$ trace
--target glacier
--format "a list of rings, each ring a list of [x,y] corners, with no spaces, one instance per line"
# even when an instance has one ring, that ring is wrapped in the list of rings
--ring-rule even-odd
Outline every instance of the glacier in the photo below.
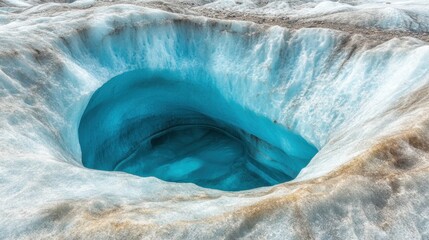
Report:
[[[74,1],[54,2],[9,0],[0,2],[0,193],[0,239],[218,239],[429,239],[429,62],[428,26],[429,4],[422,0],[357,1],[163,1]]]

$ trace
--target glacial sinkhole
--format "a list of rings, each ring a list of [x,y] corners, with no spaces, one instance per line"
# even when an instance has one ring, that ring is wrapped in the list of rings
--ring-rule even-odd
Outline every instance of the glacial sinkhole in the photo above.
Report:
[[[144,177],[152,176],[166,181],[193,183],[202,187],[231,191],[245,190],[263,186],[273,185],[294,179],[317,152],[316,148],[301,137],[293,133],[274,121],[256,114],[230,99],[222,95],[215,85],[193,81],[198,75],[165,70],[155,71],[146,69],[127,72],[113,78],[97,90],[91,98],[82,116],[79,127],[79,140],[82,151],[82,162],[85,167],[109,171],[121,171]]]
[[[283,20],[276,16],[261,18],[249,13],[232,13],[239,17],[247,14],[249,20],[264,20],[264,24],[208,18],[195,15],[196,7],[175,14],[149,8],[156,3],[144,1],[75,1],[79,5],[51,3],[5,9],[0,14],[1,30],[0,39],[0,94],[2,109],[0,116],[0,192],[0,239],[220,239],[360,239],[428,239],[429,159],[429,44],[411,37],[390,39],[398,33],[374,29],[373,17],[390,22],[371,5],[364,7],[322,2],[318,9],[307,3],[304,11],[310,14],[313,10],[334,12],[334,18],[322,25],[316,23],[328,17],[325,13],[315,20],[313,13],[301,19],[316,28],[302,28],[302,22],[289,18],[291,29],[275,26]],[[305,153],[293,132],[317,147],[318,152],[293,180],[286,183],[243,191],[219,191],[208,187],[231,190],[240,189],[236,182],[223,184],[229,188],[205,185],[194,176],[177,174],[166,182],[159,179],[172,176],[170,169],[195,174],[207,168],[211,175],[236,163],[238,156],[253,156],[249,150],[272,153],[266,146],[273,146],[289,157]],[[290,167],[297,160],[280,156],[271,160],[256,158],[273,179],[281,167]],[[211,157],[226,154],[212,140],[235,153],[209,166],[210,158],[195,158],[202,152]],[[389,26],[397,28],[415,18],[407,2],[399,20]],[[343,24],[345,18],[367,22],[365,29]],[[185,151],[198,144],[198,151],[191,151],[193,158],[177,157],[177,149]],[[338,26],[350,33],[316,26]],[[415,10],[424,15],[423,5],[414,5]],[[141,168],[142,163],[155,163],[149,168]],[[162,163],[159,155],[171,153]],[[388,19],[398,19],[394,10]],[[212,16],[220,12],[203,10]],[[166,170],[155,171],[164,166],[171,166]],[[379,3],[382,13],[386,3]],[[207,181],[209,176],[200,172]]]

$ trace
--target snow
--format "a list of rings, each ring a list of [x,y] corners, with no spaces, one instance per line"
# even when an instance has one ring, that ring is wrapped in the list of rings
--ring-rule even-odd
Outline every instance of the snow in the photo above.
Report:
[[[145,2],[113,4],[99,2],[79,1],[72,4],[51,3],[22,7],[15,3],[6,3],[0,10],[0,158],[0,239],[79,238],[83,239],[128,238],[180,238],[203,239],[213,238],[326,239],[332,238],[357,239],[380,238],[384,239],[429,238],[428,180],[429,148],[429,99],[427,95],[429,80],[429,47],[426,41],[410,37],[396,38],[380,43],[360,35],[323,28],[288,29],[277,26],[264,26],[249,22],[212,19],[201,16],[175,14],[145,7]],[[142,69],[158,72],[173,72],[180,79],[215,89],[230,104],[227,109],[214,106],[197,108],[260,137],[266,141],[290,152],[297,149],[270,123],[275,122],[294,136],[300,136],[318,149],[317,154],[293,181],[244,191],[231,192],[201,187],[192,183],[174,183],[151,177],[141,177],[122,172],[96,170],[83,167],[79,125],[94,92],[116,76]],[[252,1],[242,1],[245,7],[232,6],[233,2],[217,1],[207,5],[197,4],[191,10],[215,8],[221,10],[226,3],[229,9],[278,17],[272,10],[281,8],[304,18],[317,14],[319,19],[348,21],[358,26],[427,32],[427,4],[423,1],[392,1],[386,9],[382,1],[337,3],[318,2],[287,3],[276,1],[261,7]],[[94,129],[92,134],[100,134],[91,142],[96,146],[104,135]],[[374,18],[355,18],[375,10]],[[200,162],[189,159],[184,160],[195,169]],[[248,111],[257,116],[250,122]],[[405,12],[418,17],[409,19]],[[261,119],[263,124],[252,126]],[[237,109],[245,109],[243,116]]]
[[[261,1],[250,1],[218,0],[196,7],[198,9],[204,9],[262,15],[268,17],[286,17],[292,20],[318,22],[322,21],[326,23],[339,24],[344,24],[368,28],[378,28],[386,30],[399,30],[404,31],[429,32],[429,7],[426,1],[422,0],[398,1],[308,1],[269,1],[265,4],[256,4]]]

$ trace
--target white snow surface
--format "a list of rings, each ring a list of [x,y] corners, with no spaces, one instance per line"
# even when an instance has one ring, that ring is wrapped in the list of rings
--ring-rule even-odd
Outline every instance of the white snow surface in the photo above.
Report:
[[[210,19],[203,16],[171,13],[151,8],[150,1],[109,2],[77,1],[70,3],[47,3],[13,0],[0,3],[0,239],[241,239],[429,239],[429,45],[425,41],[409,37],[396,38],[380,43],[352,33],[320,28],[287,29],[277,26],[263,26],[251,22]],[[278,122],[316,146],[320,151],[294,181],[274,186],[238,192],[226,192],[198,187],[193,184],[165,182],[152,177],[143,178],[124,173],[92,170],[82,167],[77,131],[80,118],[93,92],[112,77],[142,68],[190,71],[195,68],[207,68],[214,77],[215,84],[230,98],[255,112]],[[220,0],[216,1],[181,1],[189,12],[201,10],[235,11],[275,18],[286,16],[291,18],[352,24],[359,27],[428,33],[429,29],[429,4],[426,0],[354,1],[283,1]],[[185,57],[175,54],[178,48],[187,48],[189,56]]]
[[[379,28],[387,30],[415,31],[420,32],[428,32],[429,12],[428,2],[424,0],[411,0],[407,1],[399,0],[366,0],[362,1],[356,0],[329,1],[319,0],[300,0],[296,1],[286,0],[282,1],[270,0],[266,1],[256,0],[216,0],[196,8],[207,9],[254,14],[270,17],[286,17],[292,20],[313,21],[320,21],[338,24],[345,24],[369,28]]]

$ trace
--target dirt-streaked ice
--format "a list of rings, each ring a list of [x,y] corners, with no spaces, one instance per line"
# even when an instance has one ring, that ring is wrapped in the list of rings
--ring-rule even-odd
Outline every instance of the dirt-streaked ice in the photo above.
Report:
[[[35,1],[3,1],[0,5],[0,239],[40,239],[53,238],[104,239],[177,238],[200,239],[216,238],[309,239],[429,239],[429,46],[425,39],[429,26],[427,1],[346,1],[338,2],[302,1],[224,1],[186,1],[163,3],[146,1],[117,3],[89,1],[77,1],[73,3],[39,3]],[[78,133],[79,121],[92,94],[108,80],[120,74],[141,69],[176,71],[186,76],[203,69],[211,75],[212,84],[228,99],[281,125],[316,146],[319,152],[293,181],[273,186],[237,192],[227,192],[203,188],[193,184],[165,182],[152,177],[143,178],[124,173],[92,170],[82,167]],[[388,42],[359,34],[323,28],[291,29],[248,22],[206,18],[200,14],[215,11],[245,12],[250,21],[253,15],[272,18],[291,17],[306,21],[345,22],[354,28],[396,32],[415,33],[423,38],[393,36]]]

